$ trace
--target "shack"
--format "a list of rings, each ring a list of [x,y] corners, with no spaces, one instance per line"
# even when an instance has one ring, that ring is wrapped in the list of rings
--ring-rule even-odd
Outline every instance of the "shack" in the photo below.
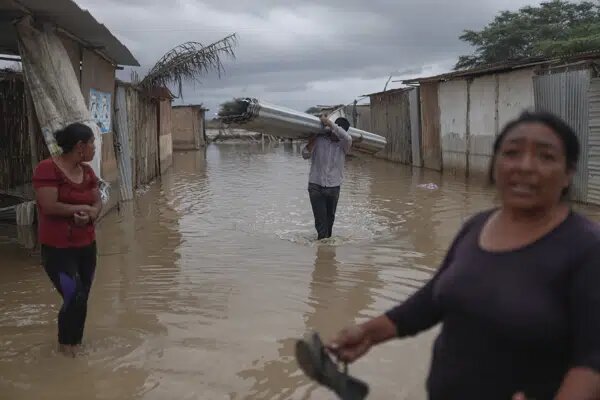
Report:
[[[365,95],[370,98],[370,131],[387,138],[387,145],[376,156],[392,161],[410,165],[421,166],[421,157],[419,149],[419,122],[413,118],[418,110],[418,90],[411,88],[400,88]],[[417,148],[413,150],[413,144],[417,144]]]
[[[207,109],[201,105],[184,105],[174,106],[172,112],[173,134],[173,150],[178,151],[197,150],[205,146],[207,142],[206,137],[206,133],[205,118]]]
[[[406,84],[420,87],[421,150],[424,167],[462,176],[484,176],[488,172],[492,156],[493,142],[506,123],[526,110],[541,110],[553,112],[567,121],[577,132],[581,146],[581,156],[573,182],[572,199],[582,203],[600,204],[600,86],[598,72],[600,52],[587,52],[557,59],[537,58],[505,63],[435,76],[402,81]]]
[[[168,170],[173,165],[172,126],[172,115],[171,104],[173,96],[167,88],[155,88],[149,91],[144,90],[133,84],[117,80],[115,117],[117,135],[119,143],[118,159],[121,185],[121,199],[130,201],[134,196],[134,190],[148,184]]]
[[[403,82],[409,84],[419,83],[421,91],[420,108],[422,128],[421,138],[424,167],[464,176],[486,173],[491,158],[493,141],[503,125],[526,109],[534,108],[534,94],[533,85],[534,67],[523,65],[511,67],[501,67],[458,72],[427,78],[423,78]]]
[[[112,120],[115,90],[115,71],[123,66],[140,66],[137,61],[126,47],[88,12],[80,8],[72,0],[54,0],[50,2],[42,2],[34,0],[0,0],[0,53],[5,55],[3,61],[23,62],[27,56],[22,54],[22,44],[15,23],[26,18],[30,19],[32,36],[38,35],[40,31],[59,38],[58,49],[69,58],[62,60],[74,70],[56,72],[75,76],[82,95],[92,117],[97,124],[100,135],[97,139],[97,162],[93,166],[102,179],[111,186],[112,194],[104,208],[105,213],[118,202],[119,176],[115,151],[116,143]],[[22,73],[17,71],[1,73],[0,93],[0,109],[11,111],[0,113],[0,141],[3,145],[0,154],[1,175],[0,182],[0,191],[19,196],[26,200],[31,199],[31,176],[33,168],[44,157],[49,156],[48,141],[40,130],[39,116],[34,105],[28,98],[29,88]]]

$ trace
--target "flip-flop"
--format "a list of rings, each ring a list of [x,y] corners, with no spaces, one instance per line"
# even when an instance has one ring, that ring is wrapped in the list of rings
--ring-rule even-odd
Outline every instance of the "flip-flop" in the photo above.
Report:
[[[302,340],[297,341],[295,349],[296,358],[300,367],[307,376],[334,392],[343,400],[360,400],[365,399],[369,392],[369,386],[364,382],[348,375],[346,363],[342,372],[338,366],[331,358],[327,352],[317,332],[310,334]]]

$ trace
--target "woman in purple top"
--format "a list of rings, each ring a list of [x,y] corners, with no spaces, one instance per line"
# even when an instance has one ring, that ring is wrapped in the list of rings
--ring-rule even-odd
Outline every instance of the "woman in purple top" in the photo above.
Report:
[[[441,323],[441,331],[435,342],[427,385],[430,400],[491,400],[530,399],[585,400],[600,399],[600,227],[572,210],[565,200],[579,157],[579,142],[573,130],[559,118],[547,113],[525,113],[518,119],[508,124],[496,140],[490,176],[498,191],[502,206],[475,216],[466,222],[454,240],[440,268],[430,281],[402,304],[367,322],[344,330],[328,345],[329,350],[346,362],[352,362],[362,356],[373,346],[394,338],[412,336]]]

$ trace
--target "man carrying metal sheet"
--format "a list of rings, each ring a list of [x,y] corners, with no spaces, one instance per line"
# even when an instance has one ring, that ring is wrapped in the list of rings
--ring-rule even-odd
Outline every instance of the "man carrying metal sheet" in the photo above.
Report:
[[[311,159],[311,165],[308,189],[319,240],[331,237],[340,190],[344,175],[343,173],[346,155],[352,146],[352,139],[348,131],[350,127],[349,121],[342,117],[332,121],[325,115],[321,115],[320,120],[327,129],[327,133],[316,135],[310,138],[302,153],[304,159]]]

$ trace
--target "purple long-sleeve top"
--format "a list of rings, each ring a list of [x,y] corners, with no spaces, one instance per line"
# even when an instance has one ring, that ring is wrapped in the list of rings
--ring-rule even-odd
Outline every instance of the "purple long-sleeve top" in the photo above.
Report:
[[[431,280],[404,302],[386,313],[396,326],[399,337],[413,336],[441,322],[441,331],[435,342],[427,386],[430,400],[495,400],[509,400],[517,392],[524,392],[528,398],[552,400],[569,368],[586,367],[600,372],[600,227],[574,211],[554,230],[534,243],[513,251],[499,252],[486,251],[479,244],[480,233],[492,210],[475,216],[465,224],[451,246],[441,267]]]

